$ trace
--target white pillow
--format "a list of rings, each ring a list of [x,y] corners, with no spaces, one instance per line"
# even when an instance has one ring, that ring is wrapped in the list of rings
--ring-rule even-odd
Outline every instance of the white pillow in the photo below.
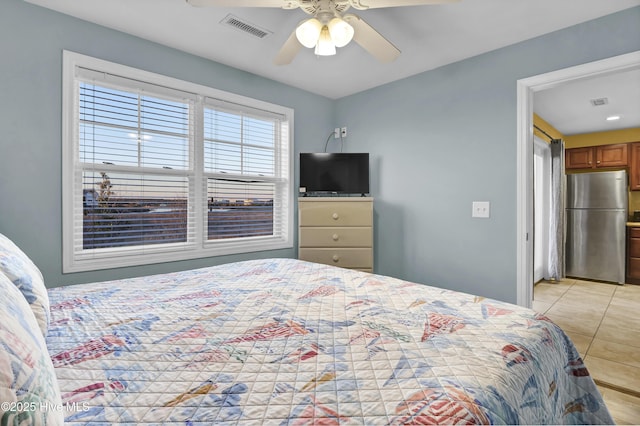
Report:
[[[0,233],[0,273],[4,273],[22,293],[33,311],[34,314],[43,335],[46,336],[50,320],[50,304],[48,295],[41,272],[26,254],[9,239]]]
[[[33,313],[22,294],[4,274],[0,275],[0,424],[62,425],[64,421],[59,388],[50,356],[43,336]]]

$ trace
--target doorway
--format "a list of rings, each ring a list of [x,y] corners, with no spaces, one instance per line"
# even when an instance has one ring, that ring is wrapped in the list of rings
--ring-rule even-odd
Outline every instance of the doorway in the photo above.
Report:
[[[516,304],[531,308],[533,299],[534,239],[533,189],[534,185],[533,160],[533,97],[535,92],[556,87],[566,82],[610,74],[640,68],[640,50],[631,53],[535,76],[517,81],[517,187],[517,285]]]

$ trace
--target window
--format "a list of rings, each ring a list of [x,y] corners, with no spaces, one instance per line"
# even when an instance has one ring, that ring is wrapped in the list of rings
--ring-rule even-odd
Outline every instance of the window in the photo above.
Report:
[[[292,144],[290,138],[293,120],[293,110],[69,52],[64,52],[63,180],[63,272],[70,272],[127,266],[226,254],[292,247]]]

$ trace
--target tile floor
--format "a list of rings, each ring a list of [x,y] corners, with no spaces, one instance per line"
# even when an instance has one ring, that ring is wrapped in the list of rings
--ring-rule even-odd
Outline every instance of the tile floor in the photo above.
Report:
[[[573,341],[584,360],[591,374],[597,383],[611,413],[618,424],[638,424],[640,420],[640,285],[620,285],[579,280],[567,278],[557,282],[541,282],[535,285],[533,309],[546,315],[562,328]]]

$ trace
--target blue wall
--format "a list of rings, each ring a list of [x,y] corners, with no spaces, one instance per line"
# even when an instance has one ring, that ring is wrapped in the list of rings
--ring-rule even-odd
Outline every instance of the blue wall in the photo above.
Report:
[[[62,49],[66,49],[294,108],[295,112],[295,152],[322,150],[328,134],[334,127],[346,125],[350,129],[344,151],[372,153],[372,194],[375,198],[375,272],[514,302],[516,298],[516,80],[523,78],[640,49],[640,8],[635,8],[488,53],[342,99],[334,101],[210,61],[16,0],[2,0],[0,7],[0,209],[0,231],[15,240],[40,267],[49,286],[164,272],[265,256],[295,257],[296,249],[67,275],[61,274],[61,85]],[[471,219],[471,201],[491,201],[491,219]]]
[[[640,50],[640,6],[625,11],[562,30],[446,66],[336,101],[336,121],[349,127],[348,151],[369,151],[372,157],[372,192],[376,199],[375,264],[378,273],[509,301],[516,302],[516,124],[516,83],[518,79],[618,55]],[[491,201],[491,219],[471,218],[472,201]]]
[[[3,0],[0,4],[0,185],[0,232],[14,240],[39,265],[48,286],[118,278],[199,267],[259,257],[296,257],[296,248],[138,267],[62,275],[61,148],[61,111],[62,49],[80,53],[289,107],[295,110],[295,152],[322,150],[327,136],[333,129],[333,101],[322,97],[191,55],[17,0]]]

